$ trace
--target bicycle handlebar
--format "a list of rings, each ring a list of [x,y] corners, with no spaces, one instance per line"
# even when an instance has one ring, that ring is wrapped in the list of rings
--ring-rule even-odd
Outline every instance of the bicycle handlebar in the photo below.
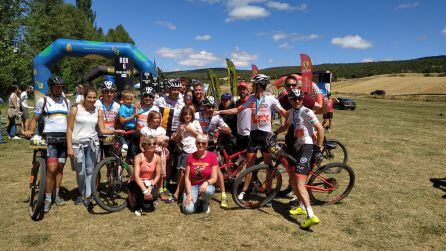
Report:
[[[124,135],[128,135],[133,134],[137,132],[136,130],[129,130],[131,131],[127,131],[122,134]]]

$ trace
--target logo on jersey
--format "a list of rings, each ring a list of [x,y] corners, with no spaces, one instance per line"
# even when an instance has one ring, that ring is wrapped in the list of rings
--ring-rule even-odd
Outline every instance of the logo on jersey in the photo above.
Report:
[[[299,160],[301,164],[302,164],[306,163],[308,159],[305,157],[301,157],[303,158],[299,158],[301,159]]]
[[[152,87],[145,87],[145,93],[149,94],[152,93],[153,89]]]

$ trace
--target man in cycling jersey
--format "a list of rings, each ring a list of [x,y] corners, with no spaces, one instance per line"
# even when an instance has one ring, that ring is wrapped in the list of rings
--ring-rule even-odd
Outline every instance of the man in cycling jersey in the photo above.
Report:
[[[250,131],[251,131],[251,109],[245,109],[237,114],[237,129],[236,140],[237,149],[242,150],[240,149],[245,149],[248,147]],[[235,107],[238,107],[242,105],[247,101],[250,96],[248,88],[248,84],[245,82],[239,82],[237,89],[240,99],[236,101]]]
[[[246,109],[251,109],[251,129],[247,152],[247,167],[254,165],[257,151],[260,149],[262,152],[265,164],[266,164],[272,167],[271,155],[268,150],[268,145],[267,138],[272,134],[272,111],[275,110],[279,112],[282,116],[286,117],[286,111],[282,108],[277,99],[273,96],[265,94],[266,87],[269,83],[268,77],[263,74],[259,74],[253,77],[253,86],[255,90],[255,94],[250,96],[246,102],[236,108],[214,112],[215,115],[222,114],[236,114],[241,112]],[[251,176],[247,176],[248,182],[245,181],[243,190],[239,195],[239,199],[242,200],[251,182]]]
[[[215,144],[217,139],[214,138],[214,131],[220,128],[220,132],[227,135],[231,135],[231,130],[229,126],[225,123],[222,117],[218,115],[213,116],[214,111],[216,104],[215,100],[213,96],[206,96],[202,103],[203,111],[201,112],[196,112],[195,115],[196,120],[198,120],[202,128],[204,134],[208,135],[209,139],[208,148],[210,147],[212,148]],[[221,191],[221,208],[228,208],[228,203],[225,191],[224,177],[220,169],[218,169],[217,172],[218,177],[217,181]]]
[[[292,108],[289,113],[288,120],[274,133],[277,134],[284,131],[292,125],[295,127],[294,134],[296,138],[294,147],[296,148],[295,154],[292,155],[297,161],[294,172],[291,172],[294,170],[288,170],[290,177],[290,184],[298,198],[300,206],[293,210],[292,214],[306,214],[307,218],[301,225],[302,228],[308,228],[320,222],[318,218],[314,213],[311,206],[307,189],[305,186],[307,179],[311,169],[311,161],[313,156],[320,155],[323,143],[324,133],[323,127],[312,110],[302,105],[303,103],[303,93],[298,89],[293,89],[288,95]],[[315,128],[317,133],[315,135]]]
[[[56,205],[61,206],[65,204],[63,199],[59,195],[59,189],[60,189],[63,176],[63,169],[66,159],[67,148],[66,143],[67,120],[67,116],[70,106],[70,102],[61,95],[65,84],[64,80],[60,76],[52,75],[47,81],[49,88],[49,93],[45,96],[39,99],[35,107],[33,119],[31,121],[30,128],[31,129],[24,134],[29,137],[33,135],[36,129],[36,125],[43,116],[44,120],[44,124],[43,133],[46,139],[47,145],[47,168],[45,186],[45,195],[44,212],[46,213],[50,211],[52,200],[51,195],[55,187],[56,194],[55,201]]]

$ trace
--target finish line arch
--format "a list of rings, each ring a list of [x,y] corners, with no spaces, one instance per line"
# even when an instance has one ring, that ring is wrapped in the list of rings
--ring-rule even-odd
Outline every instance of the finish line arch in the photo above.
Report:
[[[33,63],[33,73],[34,93],[37,99],[46,94],[48,90],[47,80],[51,75],[51,67],[64,57],[92,57],[99,56],[111,58],[118,56],[125,56],[133,59],[140,73],[141,83],[145,83],[144,87],[149,85],[153,82],[148,79],[152,79],[156,80],[157,76],[156,65],[151,61],[139,50],[133,45],[129,43],[101,42],[81,40],[57,39],[34,58]]]

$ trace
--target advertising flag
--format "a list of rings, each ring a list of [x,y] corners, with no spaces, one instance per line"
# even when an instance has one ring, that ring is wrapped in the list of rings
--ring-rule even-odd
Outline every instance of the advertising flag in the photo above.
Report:
[[[237,94],[237,78],[235,66],[231,60],[230,59],[226,59],[227,66],[228,72],[228,82],[230,86],[230,93],[233,97],[234,96]]]
[[[218,79],[214,71],[210,69],[208,71],[208,76],[210,80],[210,82],[208,92],[208,96],[220,97],[221,93],[220,87],[218,81]]]
[[[309,56],[305,54],[300,54],[301,65],[302,73],[302,91],[305,93],[311,94],[312,92],[312,65],[311,60]]]
[[[255,77],[253,76],[258,75],[259,71],[257,66],[253,64],[252,65],[252,77]]]

